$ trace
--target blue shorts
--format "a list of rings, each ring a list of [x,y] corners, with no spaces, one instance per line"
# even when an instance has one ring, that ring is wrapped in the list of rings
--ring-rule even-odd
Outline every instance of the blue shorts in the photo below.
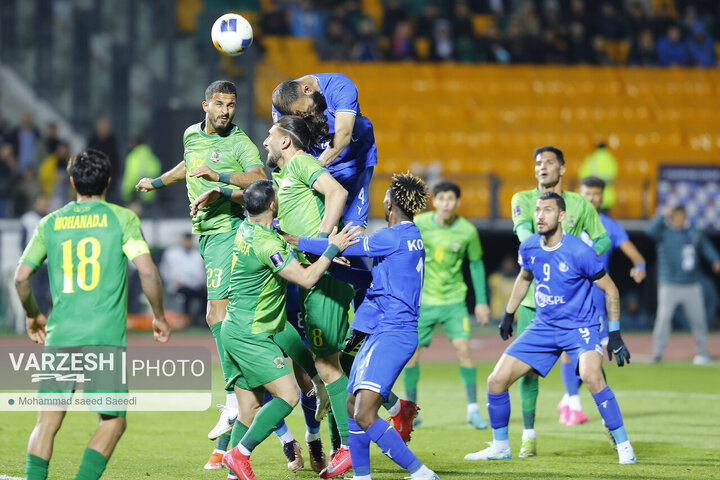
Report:
[[[504,353],[525,362],[544,377],[548,374],[563,351],[567,353],[576,369],[580,355],[587,351],[596,350],[601,356],[603,352],[599,337],[598,327],[594,325],[583,328],[565,329],[552,326],[534,320],[513,343],[506,349]]]
[[[367,336],[364,341],[354,360],[348,381],[348,391],[354,395],[359,390],[369,390],[379,394],[386,399],[401,371],[417,349],[418,341],[417,331],[385,331]]]
[[[348,194],[347,200],[342,215],[342,219],[345,224],[351,222],[355,225],[366,227],[368,218],[369,208],[369,198],[368,198],[370,182],[374,171],[374,167],[369,167],[360,172],[354,177],[340,184],[347,190]]]

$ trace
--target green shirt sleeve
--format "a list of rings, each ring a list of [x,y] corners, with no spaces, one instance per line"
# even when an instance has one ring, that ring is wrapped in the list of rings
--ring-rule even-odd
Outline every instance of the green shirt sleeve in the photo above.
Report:
[[[112,209],[120,223],[123,232],[122,245],[123,252],[130,261],[142,254],[149,254],[150,250],[142,234],[140,226],[140,220],[134,212],[124,208],[115,206],[111,206]]]
[[[242,169],[243,172],[255,167],[263,167],[258,148],[246,137],[241,141],[237,142],[235,146],[234,151],[237,160]]]
[[[19,262],[27,265],[36,270],[41,266],[47,255],[47,250],[44,235],[45,224],[47,223],[49,217],[45,216],[39,223],[29,243],[26,247],[19,261]]]
[[[484,264],[482,260],[470,261],[469,267],[476,300],[475,304],[487,304],[487,297]]]
[[[590,202],[583,198],[582,228],[594,242],[593,248],[599,256],[610,250],[611,246],[611,241],[601,222],[597,212]]]
[[[262,241],[253,243],[253,247],[258,260],[264,265],[268,267],[275,273],[279,272],[288,265],[289,265],[293,258],[290,247],[286,242],[275,235],[263,236]]]
[[[519,192],[514,194],[511,201],[511,215],[513,223],[514,232],[518,237],[521,242],[531,235],[533,234],[534,226],[533,211],[527,203],[524,192]]]
[[[483,252],[479,236],[476,226],[471,226],[471,230],[469,232],[469,242],[467,252],[467,257],[470,262],[473,262],[482,258]]]
[[[321,175],[327,171],[325,168],[320,165],[314,157],[305,154],[301,154],[294,159],[292,163],[295,170],[296,177],[311,188],[316,179]]]

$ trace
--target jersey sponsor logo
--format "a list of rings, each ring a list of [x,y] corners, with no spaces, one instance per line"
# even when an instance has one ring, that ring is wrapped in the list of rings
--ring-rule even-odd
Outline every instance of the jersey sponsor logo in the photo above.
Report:
[[[453,252],[457,253],[460,249],[460,243],[457,242],[453,242],[451,246]]]
[[[513,214],[516,218],[517,217],[521,215],[521,209],[520,205],[516,205],[513,209]]]
[[[273,359],[274,365],[275,363],[276,368],[281,369],[285,366],[285,363],[283,358],[279,356],[278,356]]]
[[[107,214],[102,215],[97,214],[91,215],[83,215],[60,217],[56,217],[55,220],[53,230],[79,229],[82,228],[103,228],[108,226],[107,218]]]
[[[567,272],[569,269],[568,265],[564,262],[561,261],[558,268],[562,272]]]
[[[407,240],[407,244],[409,251],[419,251],[423,249],[424,249],[424,245],[422,239],[415,239],[413,240]]]
[[[277,252],[270,256],[270,258],[274,266],[277,267],[281,266],[284,262],[284,260],[280,252]]]
[[[577,222],[577,221],[576,217],[570,216],[568,217],[567,217],[566,221],[569,228],[574,228]]]
[[[552,295],[549,286],[541,283],[536,285],[535,294],[535,302],[537,307],[543,307],[564,304],[566,303],[565,296]]]
[[[216,163],[219,162],[222,156],[222,152],[219,150],[215,150],[211,153],[210,160]]]

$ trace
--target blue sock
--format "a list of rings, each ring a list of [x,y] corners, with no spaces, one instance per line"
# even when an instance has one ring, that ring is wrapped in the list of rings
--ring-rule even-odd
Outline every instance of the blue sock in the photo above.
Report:
[[[500,394],[495,394],[487,393],[488,403],[488,413],[491,425],[493,430],[508,427],[511,409],[509,393],[506,391]]]
[[[383,453],[387,455],[397,464],[412,474],[419,470],[423,465],[412,452],[403,441],[398,432],[383,419],[378,419],[370,426],[366,432],[370,439],[378,445]]]
[[[603,390],[593,395],[600,414],[608,428],[610,429],[617,443],[628,440],[623,427],[623,421],[619,406],[613,392],[608,385]],[[618,431],[618,434],[622,440],[618,440],[618,436],[615,436],[615,431]]]
[[[370,464],[369,448],[371,440],[367,433],[361,429],[354,419],[348,418],[349,434],[349,438],[348,442],[355,476],[371,475]]]
[[[575,367],[573,363],[561,363],[561,374],[566,393],[569,395],[578,395],[579,382],[576,374]]]
[[[301,399],[301,404],[305,420],[306,428],[308,433],[313,434],[319,433],[320,427],[320,423],[315,419],[316,407],[316,396],[310,396],[303,393]]]

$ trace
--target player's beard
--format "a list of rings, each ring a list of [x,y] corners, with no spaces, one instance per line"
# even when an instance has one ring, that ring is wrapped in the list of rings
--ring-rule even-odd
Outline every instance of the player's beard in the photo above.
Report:
[[[558,230],[559,222],[555,224],[553,228],[549,228],[544,232],[540,233],[545,239],[546,241],[552,237],[557,231]]]
[[[278,165],[277,162],[281,156],[281,154],[280,153],[276,154],[271,153],[273,152],[268,151],[266,163],[266,166],[270,168],[271,170],[277,168]]]
[[[228,132],[231,128],[232,122],[232,117],[228,115],[225,125],[223,126],[218,125],[216,122],[220,116],[220,115],[215,118],[215,122],[212,118],[208,118],[211,128],[216,132],[221,135]]]

